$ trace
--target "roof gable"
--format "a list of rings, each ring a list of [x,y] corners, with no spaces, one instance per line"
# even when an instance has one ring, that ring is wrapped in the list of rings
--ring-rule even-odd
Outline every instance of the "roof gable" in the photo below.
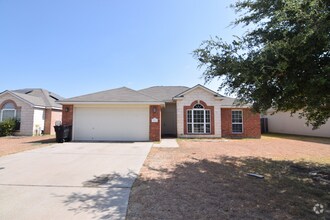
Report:
[[[12,92],[8,90],[6,90],[0,93],[0,97],[5,95],[9,95],[17,99],[18,99],[23,102],[26,103],[32,107],[34,106],[34,104],[19,96]]]
[[[56,102],[57,100],[62,99],[64,99],[62,97],[54,93],[47,91],[49,90],[34,88],[27,88],[25,89],[13,90],[12,93],[31,103],[36,106],[48,107],[53,108],[57,108],[62,109],[61,105]]]
[[[179,99],[184,97],[184,95],[195,90],[199,88],[202,89],[211,94],[215,96],[213,97],[217,97],[221,98],[225,96],[220,95],[219,93],[215,92],[212,90],[206,87],[199,84],[197,84],[197,85],[184,91],[181,93],[176,95],[173,99]]]
[[[177,95],[173,98],[174,100],[179,99],[183,99],[185,95],[199,89],[201,89],[208,93],[221,102],[221,106],[226,107],[248,107],[251,105],[242,105],[238,103],[237,102],[236,98],[227,97],[220,94],[202,85],[198,84],[197,85],[193,87],[188,89]]]
[[[80,103],[92,102],[101,103],[112,103],[117,102],[122,103],[130,103],[128,102],[137,103],[153,102],[157,103],[161,101],[157,99],[142,93],[126,87],[122,87],[120,88],[119,88],[103,91],[98,92],[66,99],[58,101],[60,102],[58,103],[71,103],[69,102]]]

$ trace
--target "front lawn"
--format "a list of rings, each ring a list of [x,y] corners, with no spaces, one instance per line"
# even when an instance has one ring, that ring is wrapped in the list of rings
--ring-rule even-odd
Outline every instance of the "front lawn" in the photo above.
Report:
[[[135,182],[130,197],[127,219],[326,219],[330,218],[330,189],[330,139],[304,138],[303,139],[277,136],[271,136],[263,136],[262,139],[228,140],[179,140],[180,148],[170,149],[153,148],[144,164],[139,177]],[[321,204],[324,208],[323,213],[317,215],[312,208],[317,204]],[[258,173],[263,175],[264,179],[247,176],[247,173]]]
[[[5,155],[17,153],[23,151],[30,150],[41,147],[47,146],[51,144],[55,143],[55,136],[49,135],[46,135],[42,136],[14,136],[0,137],[0,157]]]

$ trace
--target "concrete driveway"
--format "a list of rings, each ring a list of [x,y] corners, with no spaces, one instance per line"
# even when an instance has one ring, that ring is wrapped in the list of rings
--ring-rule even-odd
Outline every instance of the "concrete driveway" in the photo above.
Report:
[[[135,142],[137,143],[73,143],[57,144],[47,147],[6,156],[0,158],[0,219],[24,219],[28,220],[49,219],[125,219],[129,195],[131,187],[153,143]]]

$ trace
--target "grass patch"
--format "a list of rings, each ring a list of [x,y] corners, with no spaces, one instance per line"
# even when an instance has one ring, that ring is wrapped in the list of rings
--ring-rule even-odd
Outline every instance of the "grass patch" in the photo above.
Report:
[[[288,139],[302,141],[312,142],[321,143],[330,144],[330,138],[322,137],[307,136],[299,135],[288,134],[272,133],[268,133],[266,134],[262,134],[262,138],[277,138]]]

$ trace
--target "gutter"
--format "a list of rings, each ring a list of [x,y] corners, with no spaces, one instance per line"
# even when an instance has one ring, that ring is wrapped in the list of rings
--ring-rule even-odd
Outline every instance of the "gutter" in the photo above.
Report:
[[[80,105],[107,105],[105,104],[112,105],[124,104],[131,105],[141,104],[152,105],[165,105],[165,102],[93,102],[85,101],[87,102],[75,101],[58,101],[56,102],[63,105],[67,104],[74,105],[82,104]]]

